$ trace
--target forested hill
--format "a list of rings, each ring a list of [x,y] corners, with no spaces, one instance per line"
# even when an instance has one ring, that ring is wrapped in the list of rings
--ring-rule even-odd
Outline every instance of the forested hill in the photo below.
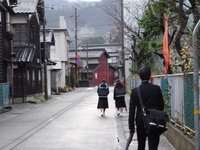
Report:
[[[73,39],[75,31],[74,32],[75,26],[75,17],[74,19],[75,11],[75,7],[77,7],[78,17],[78,33],[79,39],[86,37],[98,36],[102,36],[102,37],[106,36],[107,32],[111,32],[111,29],[115,28],[113,21],[110,16],[109,16],[105,13],[101,7],[105,4],[105,1],[106,1],[108,4],[109,0],[103,0],[102,2],[72,2],[74,3],[64,0],[46,0],[45,3],[46,7],[45,8],[46,12],[47,26],[51,26],[47,23],[53,20],[55,21],[58,20],[59,16],[64,16],[67,22],[68,30],[72,39]],[[53,9],[49,8],[53,6]]]

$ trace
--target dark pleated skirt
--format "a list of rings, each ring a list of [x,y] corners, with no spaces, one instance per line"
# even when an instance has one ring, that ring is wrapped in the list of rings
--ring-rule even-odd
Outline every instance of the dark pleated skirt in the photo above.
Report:
[[[98,110],[100,108],[109,108],[108,105],[108,99],[106,98],[99,98],[97,106]]]
[[[116,108],[126,107],[125,99],[124,96],[122,97],[117,97],[115,101],[115,104]]]

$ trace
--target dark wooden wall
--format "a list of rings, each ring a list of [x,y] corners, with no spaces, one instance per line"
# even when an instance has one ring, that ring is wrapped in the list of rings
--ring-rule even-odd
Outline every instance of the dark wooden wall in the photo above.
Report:
[[[8,82],[7,74],[7,70],[8,64],[11,64],[11,41],[12,37],[8,32],[7,34],[6,27],[6,12],[2,10],[1,12],[1,16],[0,33],[0,83],[3,83]]]
[[[18,68],[14,70],[14,87],[15,85],[14,92],[14,97],[25,97],[29,95],[33,95],[35,94],[42,93],[42,74],[41,76],[42,70],[41,63],[40,44],[40,27],[37,21],[37,17],[33,15],[30,21],[26,24],[15,24],[16,34],[13,39],[14,46],[15,45],[21,45],[30,44],[34,45],[36,49],[33,60],[32,62],[20,63],[18,63]]]

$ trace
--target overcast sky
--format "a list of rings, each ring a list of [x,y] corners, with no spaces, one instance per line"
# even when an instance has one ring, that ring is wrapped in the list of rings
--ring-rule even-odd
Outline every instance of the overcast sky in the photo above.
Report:
[[[68,1],[73,2],[82,1],[86,1],[91,2],[100,1],[102,0],[65,0]]]

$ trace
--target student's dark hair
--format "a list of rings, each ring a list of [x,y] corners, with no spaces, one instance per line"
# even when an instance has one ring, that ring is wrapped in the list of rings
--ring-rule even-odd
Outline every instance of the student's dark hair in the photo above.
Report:
[[[101,81],[104,83],[106,83],[106,80],[104,79]]]
[[[117,83],[121,83],[121,80],[117,80]]]
[[[139,70],[139,75],[142,81],[143,80],[149,80],[151,75],[151,69],[148,67],[144,67]]]

